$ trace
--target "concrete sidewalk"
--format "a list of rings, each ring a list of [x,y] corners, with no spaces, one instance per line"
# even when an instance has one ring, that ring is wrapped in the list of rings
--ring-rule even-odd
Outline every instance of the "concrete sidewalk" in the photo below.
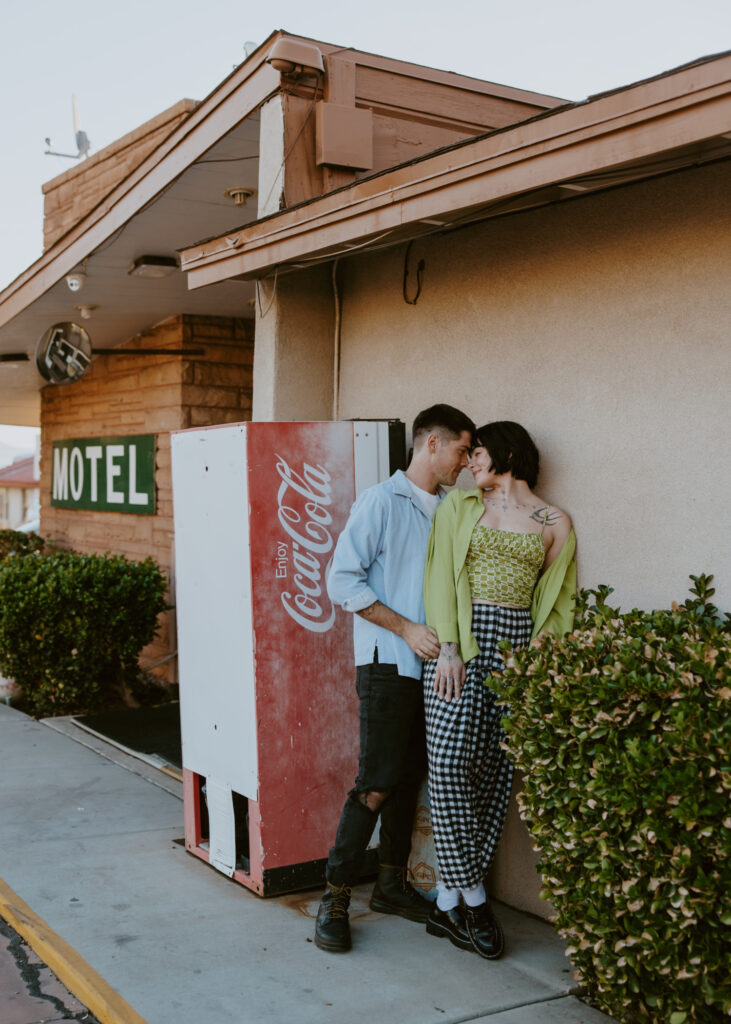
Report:
[[[0,880],[26,904],[27,929],[46,932],[45,962],[60,948],[59,961],[71,960],[80,983],[72,985],[52,963],[66,985],[104,1021],[145,1021],[149,1024],[373,1024],[446,1024],[489,1020],[491,1024],[604,1024],[611,1020],[571,996],[572,978],[563,943],[547,924],[502,906],[497,908],[506,933],[506,955],[499,962],[487,962],[427,935],[422,926],[368,910],[369,885],[356,889],[352,915],[354,950],[348,955],[328,955],[317,950],[312,939],[319,892],[262,900],[183,851],[183,811],[177,783],[140,762],[109,750],[117,762],[16,711],[0,705]],[[114,990],[103,1013],[85,997],[84,972],[90,985],[107,983]]]

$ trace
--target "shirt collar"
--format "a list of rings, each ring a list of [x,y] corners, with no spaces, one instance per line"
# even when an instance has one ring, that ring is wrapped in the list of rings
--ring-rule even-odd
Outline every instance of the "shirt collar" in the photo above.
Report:
[[[394,493],[407,497],[415,501],[415,495],[409,480],[403,470],[396,470],[391,478],[393,485]],[[448,493],[439,485],[436,492],[442,500]],[[417,502],[417,507],[420,507]]]

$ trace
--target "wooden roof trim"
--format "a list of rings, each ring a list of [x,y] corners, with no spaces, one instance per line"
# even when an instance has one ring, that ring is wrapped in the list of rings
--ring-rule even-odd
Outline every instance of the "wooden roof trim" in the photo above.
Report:
[[[283,35],[318,45],[324,56],[336,56],[353,61],[360,66],[414,78],[430,83],[446,85],[460,89],[502,98],[523,104],[548,108],[566,104],[567,99],[513,87],[419,64],[375,54],[349,47],[343,47],[287,32],[282,30]]]
[[[345,188],[250,225],[240,231],[184,249],[180,265],[188,272],[190,288],[235,276],[260,276],[281,262],[312,257],[335,246],[351,244],[384,231],[391,231],[414,219],[437,216],[479,203],[486,203],[661,152],[727,130],[731,122],[731,56],[685,70],[481,137],[360,181]]]
[[[277,32],[269,37],[249,59],[237,69],[192,111],[190,115],[92,210],[59,239],[0,293],[0,327],[38,298],[110,237],[232,128],[257,108],[280,87],[280,75],[264,61]]]
[[[425,67],[309,39],[280,29],[274,32],[236,69],[191,111],[188,117],[102,200],[0,293],[0,326],[6,323],[37,299],[108,239],[218,140],[281,87],[280,75],[264,62],[273,42],[284,35],[318,44],[324,55],[349,54],[363,66],[376,68],[521,102],[529,102],[544,106],[562,102],[556,99]],[[58,177],[73,174],[74,168]]]

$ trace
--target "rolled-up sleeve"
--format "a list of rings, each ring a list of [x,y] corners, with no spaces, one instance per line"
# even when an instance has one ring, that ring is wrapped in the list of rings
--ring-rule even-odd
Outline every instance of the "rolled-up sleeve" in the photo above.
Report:
[[[356,613],[381,599],[369,584],[369,571],[377,559],[381,550],[386,514],[383,501],[379,499],[378,491],[374,488],[364,492],[354,505],[346,525],[337,542],[327,579],[327,589],[331,600],[346,611]]]

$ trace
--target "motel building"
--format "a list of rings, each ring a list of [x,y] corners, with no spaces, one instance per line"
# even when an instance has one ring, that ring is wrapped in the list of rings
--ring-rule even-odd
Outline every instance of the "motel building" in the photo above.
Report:
[[[401,420],[408,426],[419,409],[442,400],[464,409],[477,423],[510,418],[527,426],[542,453],[539,494],[570,512],[577,532],[580,585],[610,584],[621,606],[660,607],[686,598],[689,573],[714,572],[718,606],[731,608],[731,536],[724,513],[730,504],[728,395],[731,304],[731,53],[711,57],[576,103],[276,32],[201,102],[183,101],[44,185],[44,254],[0,294],[0,399],[3,421],[41,427],[40,533],[75,550],[155,557],[175,585],[170,432],[242,421]],[[545,916],[529,840],[513,806],[492,881],[497,898]],[[88,367],[72,384],[47,383],[36,368],[37,341],[63,322],[79,324],[92,339]],[[177,649],[173,611],[142,660],[159,660]],[[173,657],[160,669],[174,682],[177,665]]]

